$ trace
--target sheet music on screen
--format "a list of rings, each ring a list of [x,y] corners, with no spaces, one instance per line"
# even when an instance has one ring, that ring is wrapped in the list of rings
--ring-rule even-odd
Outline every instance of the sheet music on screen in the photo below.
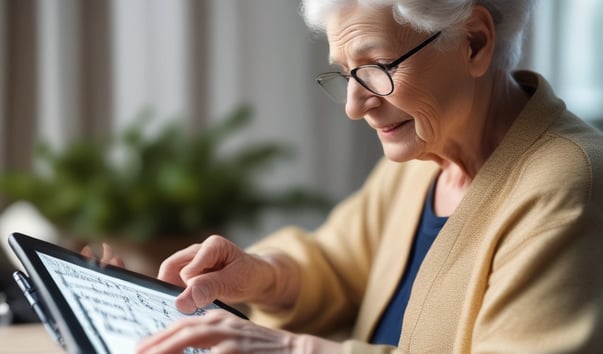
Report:
[[[42,262],[61,291],[90,339],[97,353],[134,353],[134,348],[139,340],[164,328],[177,319],[189,316],[199,316],[205,313],[205,309],[198,309],[195,313],[188,315],[179,312],[174,305],[175,297],[155,290],[150,289],[85,268],[42,253],[37,252]],[[203,353],[207,350],[189,348],[184,353]]]

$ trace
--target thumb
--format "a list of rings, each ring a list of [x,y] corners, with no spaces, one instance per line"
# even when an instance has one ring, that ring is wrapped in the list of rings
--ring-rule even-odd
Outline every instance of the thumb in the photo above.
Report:
[[[175,305],[179,311],[185,314],[192,314],[198,308],[193,299],[192,294],[192,288],[188,287],[176,298]]]
[[[223,276],[218,275],[218,273],[207,273],[188,280],[186,289],[176,298],[176,306],[182,313],[193,313],[196,309],[205,307],[218,297],[226,296],[229,295],[224,293],[225,287],[223,283]]]

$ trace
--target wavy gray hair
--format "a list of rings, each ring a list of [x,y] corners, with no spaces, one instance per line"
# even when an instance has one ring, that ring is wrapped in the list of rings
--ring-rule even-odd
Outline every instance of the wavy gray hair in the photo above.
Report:
[[[474,5],[483,5],[491,14],[495,24],[497,42],[493,62],[494,66],[505,71],[513,69],[518,63],[521,56],[521,48],[523,40],[523,34],[534,6],[534,0],[302,0],[302,12],[307,26],[316,32],[324,32],[329,15],[346,7],[357,5],[375,8],[391,6],[394,17],[398,23],[407,24],[417,31],[433,33],[437,31],[443,31],[443,37],[451,37],[458,33],[459,27],[469,16]]]

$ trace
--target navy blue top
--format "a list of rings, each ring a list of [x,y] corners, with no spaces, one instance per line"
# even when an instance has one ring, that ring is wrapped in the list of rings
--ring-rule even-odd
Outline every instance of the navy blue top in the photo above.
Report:
[[[434,186],[432,185],[425,203],[421,219],[410,254],[406,270],[388,306],[382,316],[373,334],[372,343],[377,344],[386,344],[397,346],[400,338],[404,313],[409,299],[412,286],[421,264],[434,240],[448,218],[436,216],[433,210],[433,194]]]

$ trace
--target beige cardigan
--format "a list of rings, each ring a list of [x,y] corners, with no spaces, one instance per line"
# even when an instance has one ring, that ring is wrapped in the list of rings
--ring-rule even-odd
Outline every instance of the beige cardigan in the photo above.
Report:
[[[402,276],[428,188],[439,171],[434,163],[415,161],[402,164],[382,160],[360,191],[339,205],[322,227],[312,234],[296,228],[283,229],[250,249],[259,253],[271,248],[279,248],[289,253],[303,268],[301,293],[294,308],[286,313],[265,313],[254,307],[252,319],[262,324],[302,332],[322,335],[351,326],[353,335],[344,344],[346,353],[520,353],[603,352],[603,136],[570,114],[542,77],[528,72],[516,73],[517,80],[534,89],[533,96],[500,145],[480,170],[463,200],[439,234],[419,270],[404,317],[399,348],[366,344]]]

